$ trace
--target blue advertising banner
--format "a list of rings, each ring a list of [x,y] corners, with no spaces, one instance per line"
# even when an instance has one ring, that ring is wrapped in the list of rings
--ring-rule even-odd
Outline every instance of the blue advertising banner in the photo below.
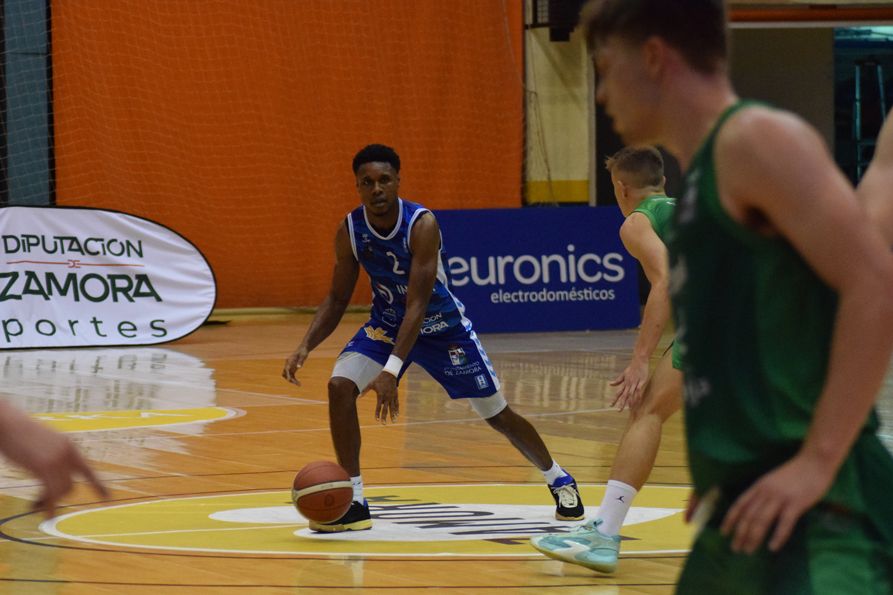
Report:
[[[479,332],[527,332],[633,328],[641,322],[636,262],[624,249],[618,232],[624,218],[617,207],[554,208],[443,210],[435,212],[443,237],[452,290],[466,307],[466,313]]]

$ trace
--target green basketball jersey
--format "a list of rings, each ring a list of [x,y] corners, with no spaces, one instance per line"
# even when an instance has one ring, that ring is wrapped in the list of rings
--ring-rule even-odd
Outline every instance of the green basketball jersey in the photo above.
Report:
[[[721,116],[685,173],[685,191],[678,205],[668,244],[671,266],[671,290],[683,363],[686,430],[691,470],[697,492],[702,494],[714,485],[733,493],[794,456],[804,440],[825,381],[837,303],[836,293],[819,279],[789,243],[781,237],[761,235],[733,220],[720,204],[713,152],[717,132],[730,115],[749,104],[738,102]],[[879,424],[873,411],[825,500],[861,513],[877,508],[885,509],[887,526],[882,532],[893,541],[893,508],[888,499],[893,492],[893,461],[875,434]]]
[[[660,239],[666,244],[667,240],[667,233],[673,217],[673,213],[676,205],[676,200],[661,194],[655,194],[646,197],[640,203],[632,212],[636,212],[644,214],[649,220],[653,229]]]

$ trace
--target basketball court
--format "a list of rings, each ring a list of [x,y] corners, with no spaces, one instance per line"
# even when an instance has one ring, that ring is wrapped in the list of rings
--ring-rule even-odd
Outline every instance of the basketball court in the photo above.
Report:
[[[304,385],[295,388],[280,377],[282,361],[309,324],[309,314],[219,316],[187,338],[169,346],[125,349],[13,351],[2,354],[3,395],[72,436],[112,490],[111,500],[100,503],[81,485],[52,523],[28,511],[37,490],[35,482],[3,463],[0,593],[76,594],[129,593],[347,592],[354,590],[410,593],[450,588],[451,592],[670,593],[692,535],[680,518],[689,492],[679,415],[670,420],[653,473],[624,526],[621,566],[611,577],[541,557],[526,544],[526,536],[568,525],[552,519],[553,505],[540,474],[462,402],[452,402],[423,371],[413,366],[401,386],[401,416],[397,425],[381,426],[374,421],[372,397],[360,399],[363,474],[375,522],[374,530],[345,535],[313,535],[290,503],[289,489],[296,471],[309,461],[334,458],[328,431],[326,381],[337,353],[365,316],[350,313],[333,336],[315,351],[299,375]],[[626,415],[610,411],[610,381],[624,365],[636,335],[633,331],[483,336],[512,406],[536,424],[556,459],[576,476],[591,514],[598,504]],[[881,403],[882,413],[893,413],[893,388],[888,380]]]
[[[6,352],[2,355],[3,395],[73,436],[113,492],[109,502],[99,502],[81,485],[53,523],[29,512],[29,501],[38,492],[35,482],[3,463],[0,593],[281,593],[354,590],[414,592],[434,588],[476,593],[489,591],[587,593],[670,593],[691,536],[680,519],[688,494],[680,418],[672,419],[653,473],[628,520],[620,572],[611,577],[543,558],[527,545],[525,536],[569,525],[553,520],[553,503],[538,471],[462,402],[452,402],[424,372],[413,366],[401,386],[401,418],[385,428],[374,421],[372,396],[360,399],[363,474],[376,524],[372,531],[346,535],[312,535],[290,503],[289,489],[296,471],[309,461],[334,458],[328,430],[326,383],[337,353],[365,317],[350,313],[335,334],[314,352],[299,375],[304,385],[295,388],[280,377],[282,362],[306,328],[310,315],[217,316],[228,323],[208,325],[173,345],[148,348]],[[591,514],[597,506],[626,415],[609,411],[610,381],[622,367],[636,336],[631,332],[483,336],[511,405],[536,425],[556,459],[576,476]]]

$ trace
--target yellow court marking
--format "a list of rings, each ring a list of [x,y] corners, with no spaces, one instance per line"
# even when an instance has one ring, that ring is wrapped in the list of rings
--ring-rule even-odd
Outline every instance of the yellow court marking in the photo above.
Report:
[[[527,541],[535,533],[567,531],[580,523],[556,522],[550,495],[543,485],[472,485],[376,486],[365,488],[373,516],[373,530],[335,534],[318,534],[310,531],[291,503],[289,491],[282,491],[165,499],[79,511],[40,524],[41,531],[56,537],[108,546],[229,553],[311,556],[393,556],[538,557]],[[690,488],[647,485],[638,496],[623,528],[623,555],[655,555],[688,552],[693,531],[681,520]],[[592,505],[602,500],[604,485],[585,485],[580,487],[584,501]]]
[[[243,412],[237,409],[222,407],[201,407],[203,408],[160,410],[142,410],[77,412],[34,414],[35,418],[57,430],[64,432],[79,432],[113,430],[158,427],[187,424],[204,423],[228,419],[242,415]]]

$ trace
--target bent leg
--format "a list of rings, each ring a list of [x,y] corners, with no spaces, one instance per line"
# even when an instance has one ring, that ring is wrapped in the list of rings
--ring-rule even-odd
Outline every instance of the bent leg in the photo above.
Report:
[[[624,483],[638,490],[643,486],[651,472],[659,447],[663,423],[682,406],[682,372],[672,367],[671,354],[667,353],[662,357],[646,387],[642,401],[631,411],[627,427],[621,440],[612,467],[610,478]]]
[[[504,435],[514,447],[541,471],[547,471],[553,466],[553,460],[541,437],[533,426],[524,418],[516,413],[507,404],[500,412],[490,417],[485,419],[490,426]]]

